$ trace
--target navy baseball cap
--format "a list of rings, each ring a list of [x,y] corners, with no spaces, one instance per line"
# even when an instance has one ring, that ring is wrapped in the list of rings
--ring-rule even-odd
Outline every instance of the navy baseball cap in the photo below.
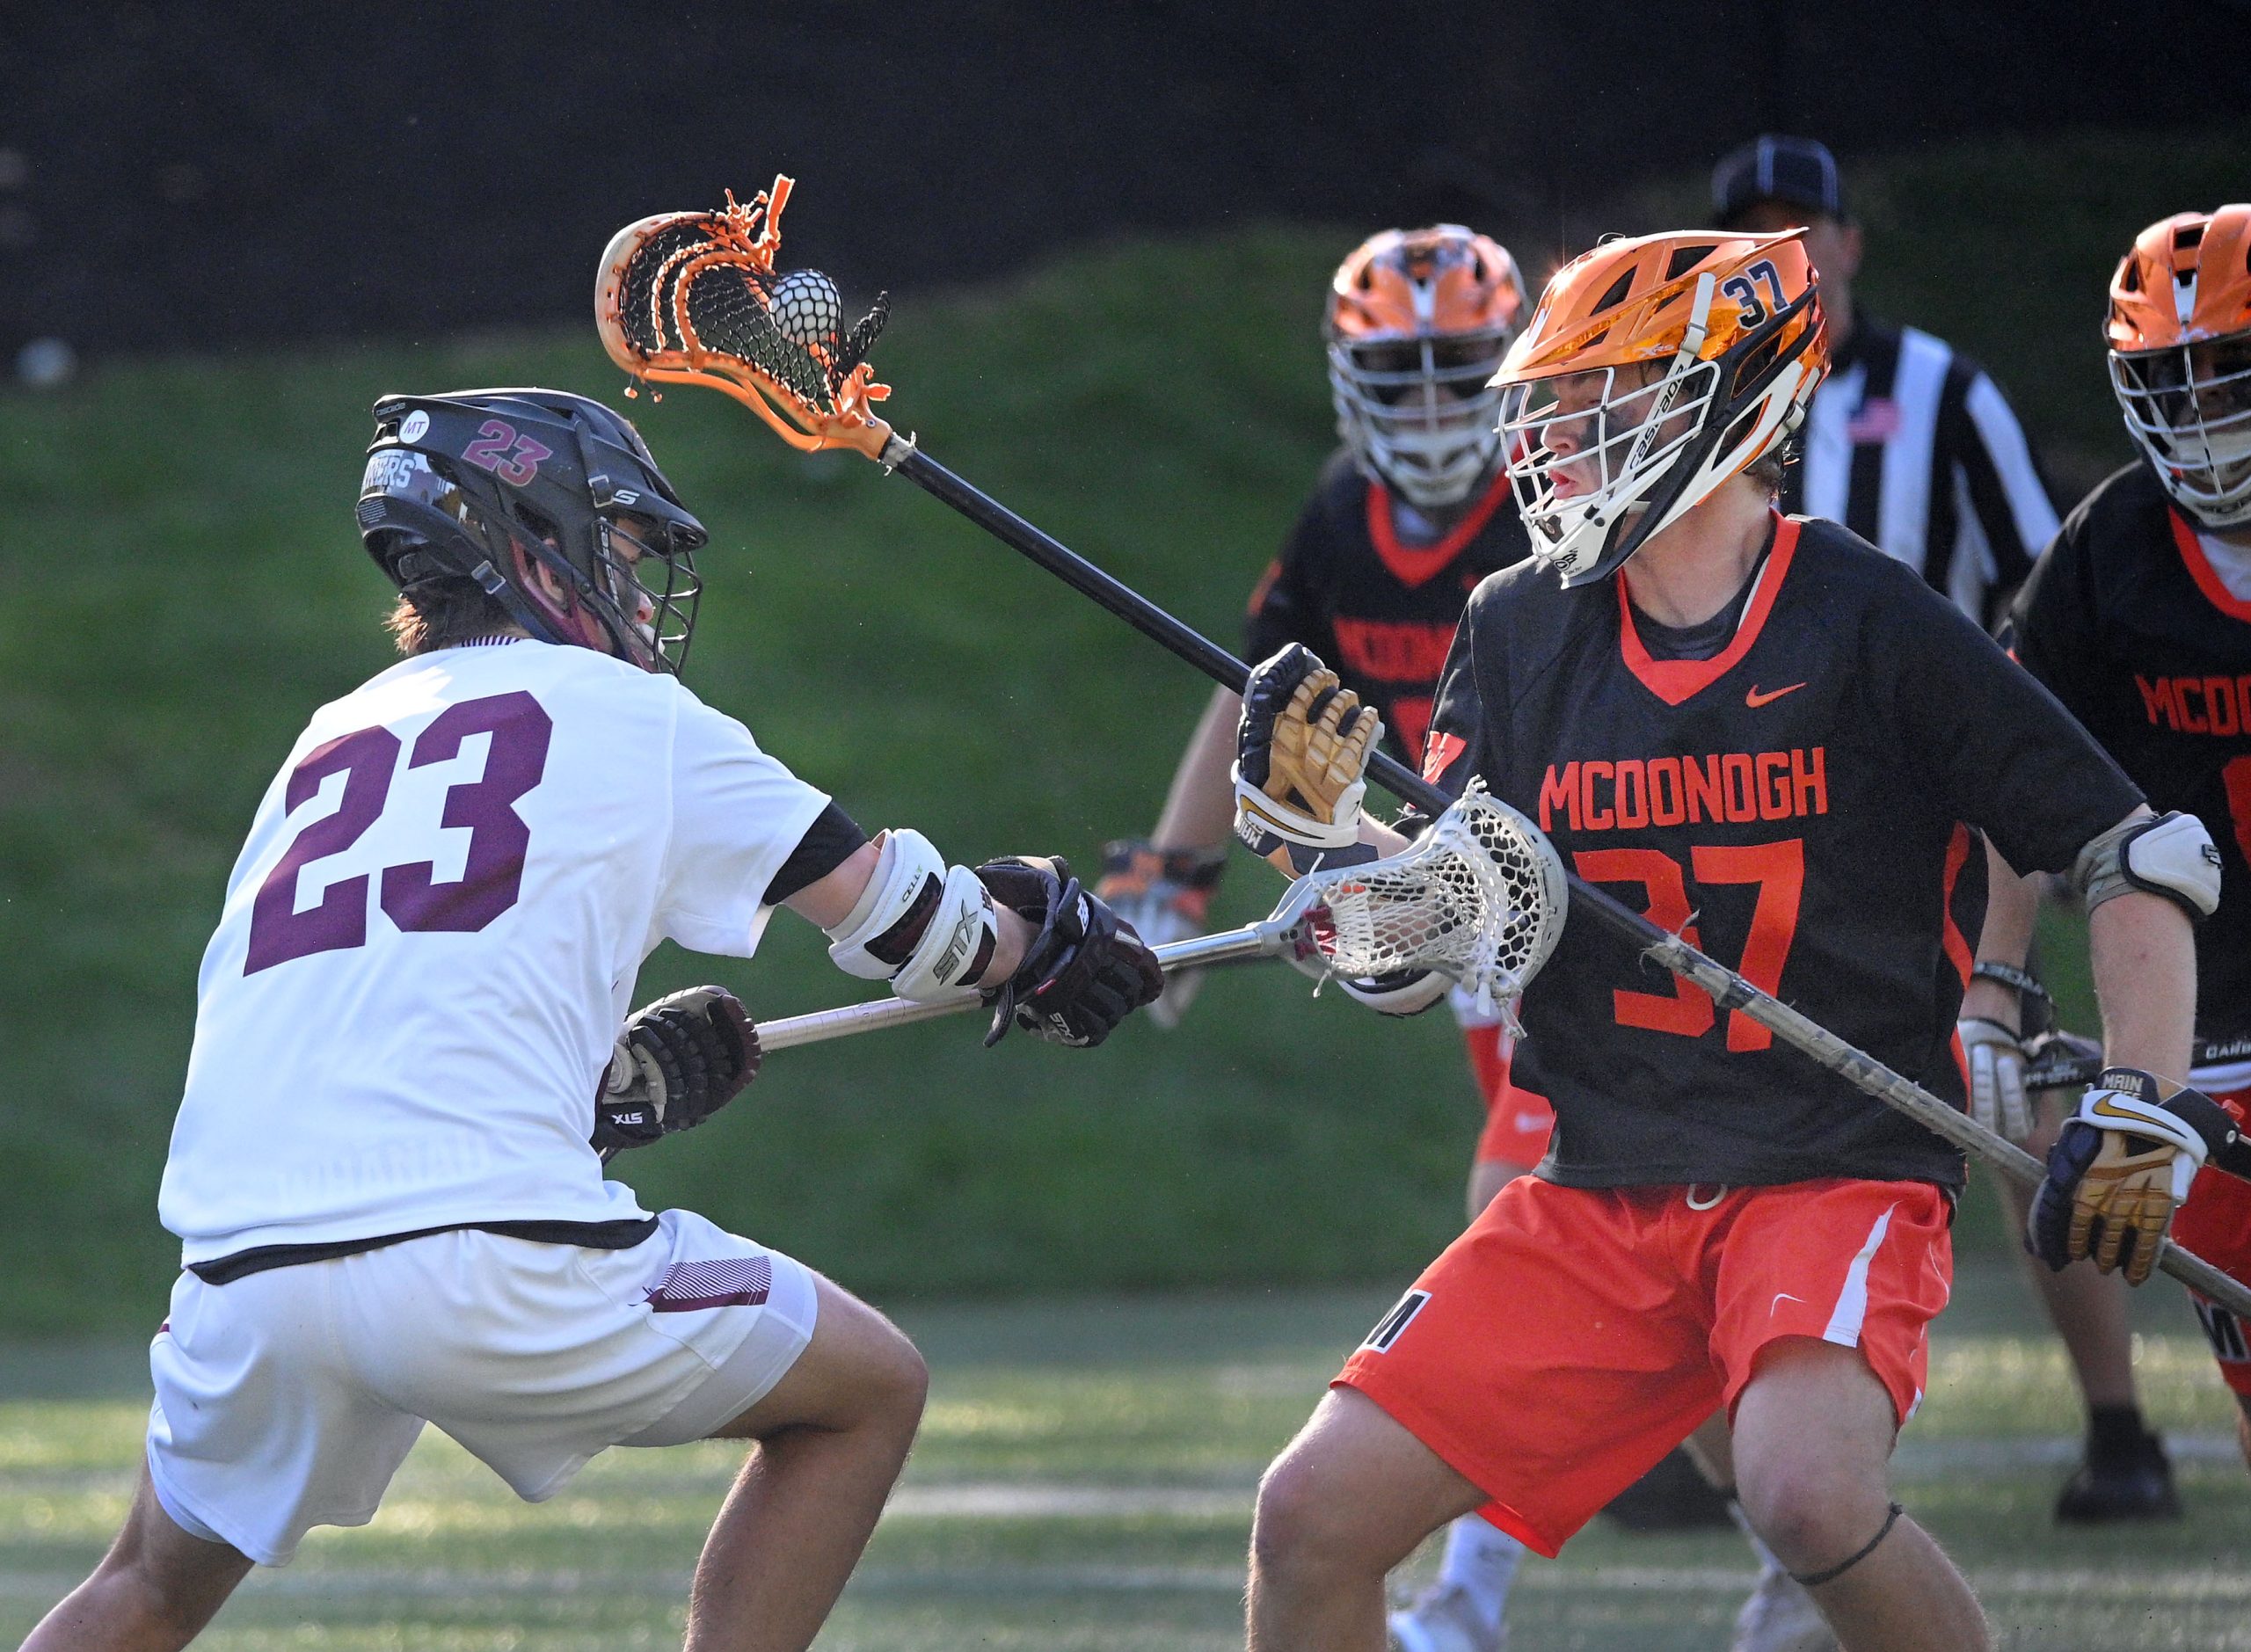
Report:
[[[1716,218],[1722,228],[1730,227],[1738,215],[1756,205],[1772,200],[1841,221],[1845,216],[1840,176],[1834,156],[1824,144],[1810,138],[1766,134],[1727,155],[1714,169],[1711,186]]]

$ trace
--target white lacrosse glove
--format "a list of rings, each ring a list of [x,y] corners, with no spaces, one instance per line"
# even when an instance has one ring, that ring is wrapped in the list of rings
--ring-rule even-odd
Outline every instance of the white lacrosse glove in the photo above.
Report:
[[[1253,669],[1244,688],[1234,780],[1237,804],[1235,834],[1255,852],[1268,860],[1285,853],[1292,877],[1375,857],[1375,849],[1359,841],[1365,768],[1382,732],[1381,719],[1309,650],[1293,643]]]
[[[1160,850],[1146,839],[1120,839],[1105,845],[1103,874],[1095,892],[1153,949],[1206,933],[1208,905],[1227,865],[1225,847]],[[1163,993],[1147,1008],[1149,1020],[1168,1031],[1176,1026],[1203,982],[1203,970],[1183,970],[1167,975]]]
[[[2019,1034],[2000,1022],[1971,1015],[1956,1023],[1968,1064],[1971,1115],[1978,1124],[2020,1145],[2031,1134],[2032,1123],[2024,1081],[2026,1057]]]

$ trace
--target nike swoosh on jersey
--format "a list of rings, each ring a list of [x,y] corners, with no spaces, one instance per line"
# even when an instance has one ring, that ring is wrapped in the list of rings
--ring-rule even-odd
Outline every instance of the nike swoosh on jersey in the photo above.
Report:
[[[1805,682],[1802,681],[1774,691],[1763,693],[1753,684],[1745,694],[1745,704],[1753,709],[1759,707],[1805,686]]]

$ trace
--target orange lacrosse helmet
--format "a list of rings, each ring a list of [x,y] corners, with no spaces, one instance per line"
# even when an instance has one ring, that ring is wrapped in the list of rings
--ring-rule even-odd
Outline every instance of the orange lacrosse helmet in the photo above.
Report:
[[[1330,381],[1340,433],[1363,470],[1419,507],[1441,507],[1460,502],[1490,473],[1499,448],[1491,412],[1497,397],[1488,382],[1519,325],[1527,299],[1515,260],[1498,243],[1457,225],[1381,232],[1351,251],[1332,279],[1324,321]]]
[[[1557,569],[1566,587],[1590,583],[1615,571],[1640,546],[1796,431],[1828,365],[1825,323],[1799,229],[1770,235],[1693,229],[1607,242],[1563,266],[1493,379],[1502,394],[1500,431],[1534,556]]]
[[[2231,204],[2209,213],[2182,212],[2153,224],[2139,235],[2111,280],[2106,334],[2111,379],[2128,429],[2176,506],[2206,528],[2223,531],[2251,524],[2251,205]]]

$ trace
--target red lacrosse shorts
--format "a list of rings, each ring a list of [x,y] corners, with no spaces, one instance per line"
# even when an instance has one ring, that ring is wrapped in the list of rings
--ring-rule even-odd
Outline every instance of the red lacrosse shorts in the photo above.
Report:
[[[1488,1112],[1475,1153],[1475,1163],[1503,1162],[1527,1168],[1538,1165],[1546,1155],[1555,1115],[1546,1098],[1512,1085],[1510,1076],[1510,1044],[1501,1025],[1465,1025],[1463,1031],[1472,1069]]]
[[[1583,1190],[1526,1177],[1512,1182],[1424,1274],[1334,1379],[1365,1394],[1491,1499],[1480,1514],[1548,1557],[1723,1403],[1730,1412],[1769,1343],[1807,1336],[1859,1350],[1905,1421],[1920,1404],[1927,1372],[1927,1325],[1949,1300],[1951,1206],[1930,1183],[1832,1179],[1739,1190],[1713,1186]]]
[[[2176,1243],[2236,1278],[2251,1284],[2251,1183],[2208,1168],[2198,1172],[2189,1197],[2176,1213],[2169,1234]],[[2212,1349],[2224,1382],[2238,1396],[2251,1397],[2251,1330],[2233,1313],[2192,1291],[2189,1293]],[[2241,1126],[2251,1110],[2251,1088],[2214,1095]]]

